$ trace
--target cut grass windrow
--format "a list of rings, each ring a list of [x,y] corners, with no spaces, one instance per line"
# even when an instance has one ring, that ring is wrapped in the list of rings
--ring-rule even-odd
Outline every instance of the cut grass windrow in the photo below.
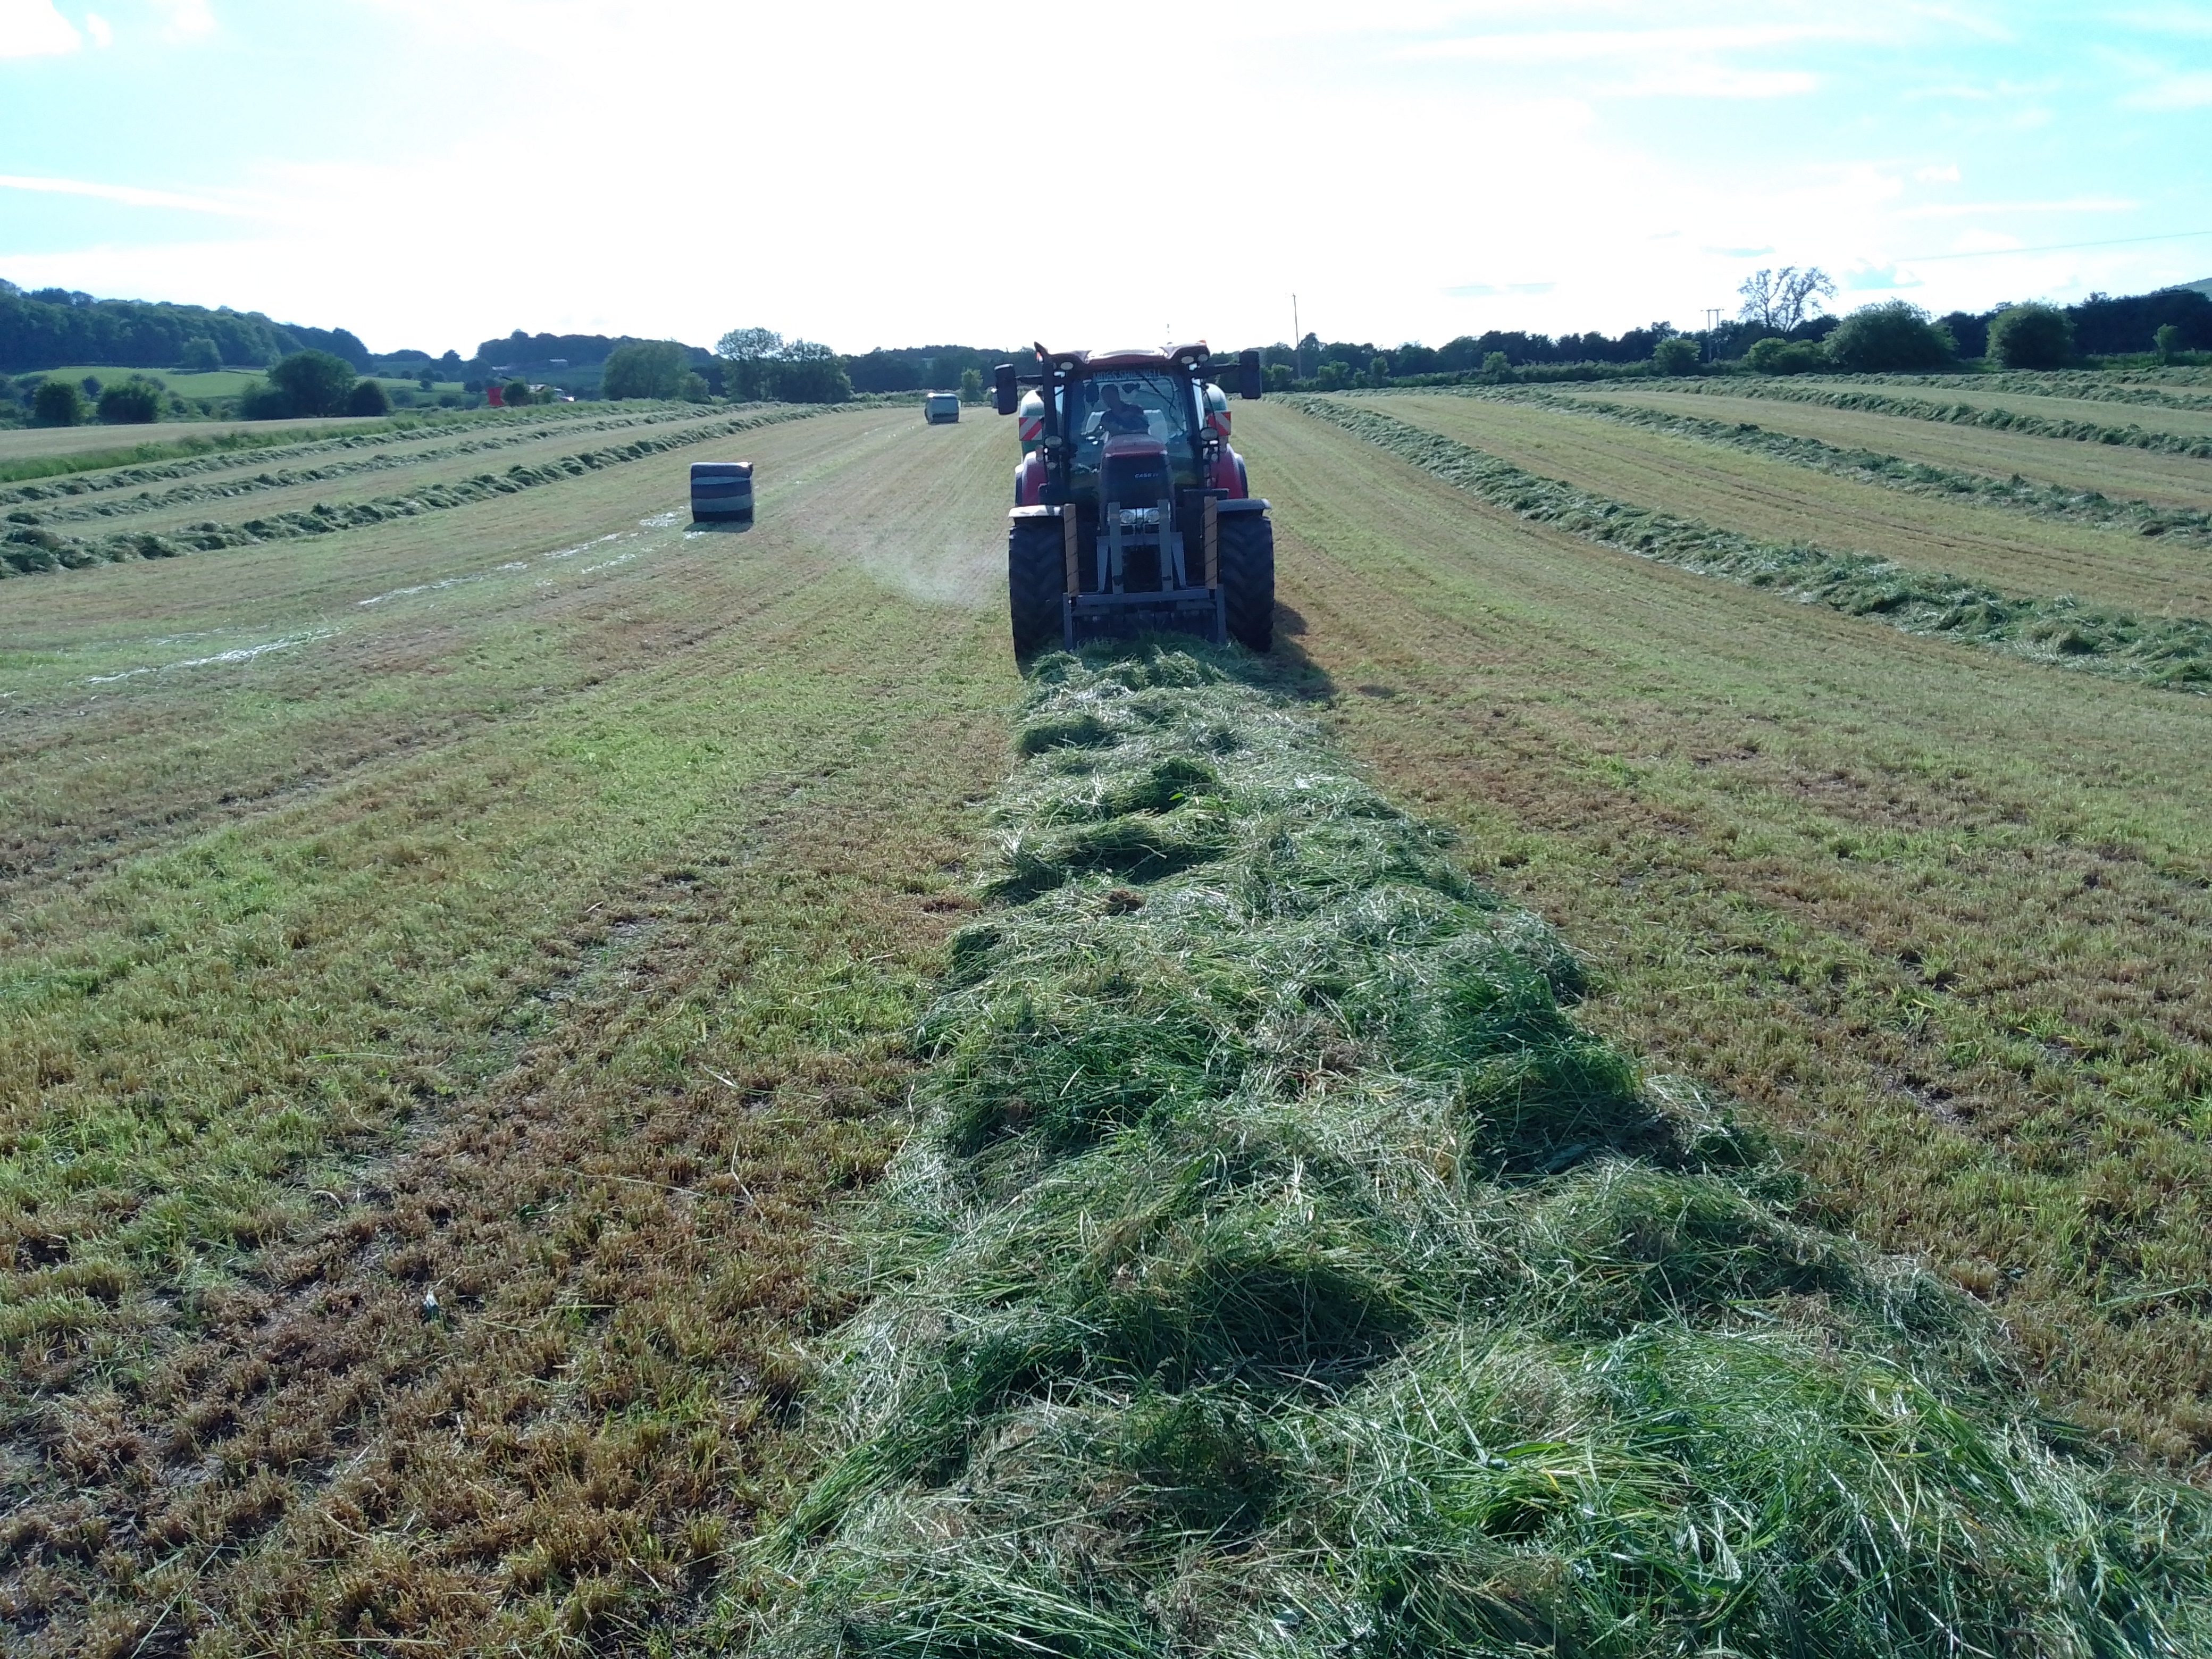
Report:
[[[1813,404],[1838,409],[2012,432],[2026,435],[2072,440],[2195,457],[2212,457],[2212,439],[2148,430],[2136,424],[2115,425],[2042,416],[1967,402],[1945,403],[1856,386],[1840,387],[1805,384],[1789,380],[1731,379],[1724,380],[1669,382],[1666,390]],[[2036,394],[2148,403],[2172,408],[2198,409],[2212,406],[2212,400],[2154,393],[2134,398],[2122,396],[2133,388],[2008,386],[2001,376],[1996,380],[1972,382],[1976,389],[2033,391]]]
[[[172,558],[195,552],[313,536],[441,511],[566,479],[736,433],[823,413],[829,405],[807,405],[714,422],[665,436],[641,435],[623,443],[580,452],[533,466],[517,465],[502,474],[487,473],[365,501],[268,514],[234,525],[206,520],[167,534],[138,531],[95,538],[69,535],[39,525],[12,525],[0,538],[0,578],[131,560]]]
[[[1638,507],[1528,472],[1503,459],[1369,408],[1316,397],[1288,400],[1302,411],[1343,428],[1486,501],[1602,544],[1703,574],[1717,576],[1857,617],[1878,617],[1905,631],[1982,646],[2037,661],[2175,690],[2197,690],[2212,684],[2212,626],[2195,618],[2142,616],[2060,596],[2015,596],[1948,573],[1916,569],[1871,555],[1762,540],[1697,520]]]
[[[1018,738],[1024,762],[994,802],[1002,842],[985,915],[954,939],[947,983],[924,1026],[923,1121],[876,1200],[868,1303],[833,1353],[817,1401],[836,1442],[827,1468],[757,1564],[760,1652],[864,1655],[2189,1655],[2212,1643],[2212,1498],[2059,1443],[2013,1383],[1988,1316],[1929,1274],[1784,1218],[1789,1177],[1692,1085],[1650,1077],[1569,1016],[1581,969],[1547,925],[1471,883],[1431,832],[1353,777],[1314,730],[1224,655],[1142,649],[1042,663]]]
[[[0,490],[0,506],[73,500],[209,473],[234,471],[256,461],[288,463],[313,457],[380,450],[450,438],[433,453],[458,453],[508,446],[568,431],[599,432],[702,418],[696,405],[612,416],[597,411],[586,417],[543,410],[440,421],[397,422],[367,430],[236,435],[242,441],[185,441],[174,458],[151,458],[134,464],[133,457],[109,455],[97,466],[73,470],[102,476],[71,477],[62,482]],[[373,453],[367,459],[289,476],[310,480],[375,465],[381,458]],[[161,501],[194,498],[165,491]],[[404,461],[421,459],[421,451],[408,450]],[[69,516],[84,516],[84,509],[63,508]],[[36,520],[49,521],[52,513],[40,513]]]
[[[1817,439],[1776,432],[1753,424],[1711,419],[1666,410],[1541,392],[1452,388],[1449,394],[1489,401],[1530,404],[1562,413],[1605,419],[1703,442],[1722,445],[1820,471],[1919,494],[1966,498],[2045,517],[2071,520],[2139,536],[2173,536],[2196,543],[2212,537],[2212,513],[2069,489],[2061,485],[1935,465],[1863,447],[1844,448]]]
[[[128,498],[97,497],[90,501],[9,514],[9,523],[52,526],[137,516],[202,501],[232,501],[262,492],[350,477],[367,473],[394,471],[457,457],[536,445],[546,441],[708,419],[695,410],[681,413],[573,423],[567,429],[535,423],[505,431],[455,435],[445,442],[420,443],[398,453],[381,451],[328,461],[318,465],[261,471],[240,477],[234,471],[223,476],[184,483],[156,493],[143,489]]]
[[[123,467],[148,466],[174,461],[202,459],[217,453],[250,453],[363,431],[362,428],[333,427],[326,431],[225,432],[213,435],[194,434],[163,441],[149,441],[110,449],[52,455],[0,459],[0,483],[14,483]],[[0,501],[20,499],[14,491],[0,492]]]

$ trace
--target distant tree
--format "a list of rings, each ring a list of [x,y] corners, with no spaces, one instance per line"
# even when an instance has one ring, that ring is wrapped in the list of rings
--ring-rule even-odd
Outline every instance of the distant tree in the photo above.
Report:
[[[1512,367],[1508,354],[1501,350],[1492,350],[1485,355],[1482,364],[1482,374],[1490,380],[1501,382],[1512,378]]]
[[[417,385],[420,390],[426,392],[432,390],[435,383],[434,372],[432,365],[425,364],[417,375]]]
[[[2063,311],[2039,301],[2010,307],[1990,321],[1989,335],[1989,352],[2006,369],[2039,369],[2061,368],[2073,356],[2072,327]]]
[[[286,397],[291,414],[300,416],[329,416],[343,413],[356,377],[351,364],[328,352],[310,349],[296,352],[283,358],[268,370],[270,382]]]
[[[680,378],[678,394],[683,400],[697,403],[708,401],[712,394],[708,381],[698,372],[688,368]]]
[[[978,368],[969,368],[963,371],[960,379],[960,395],[964,404],[981,404],[983,395],[981,374]]]
[[[1901,298],[1862,307],[1844,318],[1824,343],[1828,358],[1837,367],[1853,374],[1934,369],[1950,362],[1956,356],[1956,343],[1948,329],[1933,320],[1926,311]]]
[[[1779,269],[1761,268],[1739,286],[1742,302],[1740,319],[1786,333],[1801,326],[1819,307],[1820,296],[1833,297],[1838,291],[1832,280],[1821,268],[1786,266]]]
[[[1375,386],[1382,386],[1388,384],[1391,377],[1391,366],[1387,356],[1376,355],[1370,358],[1368,371],[1369,384]]]
[[[264,380],[248,386],[238,395],[237,412],[243,419],[255,420],[289,418],[295,412],[289,396],[283,388]]]
[[[89,375],[83,378],[79,383],[83,396],[88,399],[97,399],[103,392],[103,384],[97,377]]]
[[[137,375],[105,389],[98,401],[99,417],[104,423],[153,423],[160,419],[162,388],[159,383]]]
[[[74,426],[83,422],[86,413],[82,395],[76,386],[61,380],[48,380],[39,386],[33,396],[33,422],[41,426]]]
[[[1790,342],[1778,336],[1769,336],[1754,342],[1747,351],[1745,362],[1755,374],[1783,375],[1812,372],[1826,366],[1826,355],[1820,343],[1809,341]]]
[[[2162,363],[2172,364],[2177,362],[2181,349],[2180,343],[2181,331],[2177,325],[2170,323],[2158,326],[2154,334],[2154,348]]]
[[[829,346],[799,338],[785,343],[770,364],[770,381],[775,396],[785,401],[799,403],[836,403],[851,396],[851,383],[842,360]]]
[[[1696,340],[1682,336],[1674,336],[1659,341],[1653,349],[1651,362],[1661,374],[1674,376],[1687,375],[1696,372],[1702,357],[1701,349]]]
[[[179,357],[179,367],[180,372],[191,373],[211,372],[220,370],[222,365],[219,349],[213,340],[205,337],[199,337],[185,342]]]
[[[501,403],[507,407],[521,407],[532,405],[536,400],[526,380],[517,379],[506,382],[501,387]]]
[[[784,348],[783,337],[774,330],[753,327],[730,330],[717,342],[714,356],[726,361],[725,384],[727,393],[736,400],[752,401],[769,396],[773,363]]]
[[[686,371],[685,348],[675,341],[633,342],[616,348],[607,357],[602,371],[602,392],[609,398],[676,398]]]
[[[1937,319],[1940,325],[1950,332],[1957,344],[1959,355],[1963,358],[1979,358],[1986,356],[1989,318],[1984,315],[1954,310]]]
[[[349,416],[384,416],[391,412],[392,402],[381,383],[374,379],[362,379],[351,388],[346,400],[345,411]]]
[[[742,362],[763,361],[777,356],[783,348],[783,338],[776,331],[757,327],[732,329],[720,338],[715,348],[715,355],[733,362]]]
[[[1292,390],[1296,381],[1296,371],[1293,364],[1279,362],[1268,365],[1266,370],[1266,387],[1267,391],[1280,392]]]

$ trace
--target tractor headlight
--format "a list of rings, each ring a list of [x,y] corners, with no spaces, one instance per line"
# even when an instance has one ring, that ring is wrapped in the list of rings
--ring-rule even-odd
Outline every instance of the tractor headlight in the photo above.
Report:
[[[1121,508],[1117,518],[1122,529],[1158,528],[1161,520],[1160,511],[1158,507]]]

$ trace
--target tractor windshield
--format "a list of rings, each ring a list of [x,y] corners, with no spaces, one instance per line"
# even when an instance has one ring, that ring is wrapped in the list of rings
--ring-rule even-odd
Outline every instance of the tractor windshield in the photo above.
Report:
[[[1146,434],[1172,443],[1189,436],[1189,392],[1177,377],[1164,373],[1133,370],[1102,373],[1096,378],[1081,382],[1078,418],[1072,423],[1078,440],[1094,446],[1115,434]]]

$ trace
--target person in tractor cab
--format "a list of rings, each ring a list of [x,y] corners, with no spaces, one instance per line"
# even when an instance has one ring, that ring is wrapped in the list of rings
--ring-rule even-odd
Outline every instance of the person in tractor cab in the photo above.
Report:
[[[1121,387],[1109,382],[1103,386],[1101,410],[1097,429],[1103,434],[1145,434],[1150,430],[1146,412],[1138,404],[1124,401]]]

